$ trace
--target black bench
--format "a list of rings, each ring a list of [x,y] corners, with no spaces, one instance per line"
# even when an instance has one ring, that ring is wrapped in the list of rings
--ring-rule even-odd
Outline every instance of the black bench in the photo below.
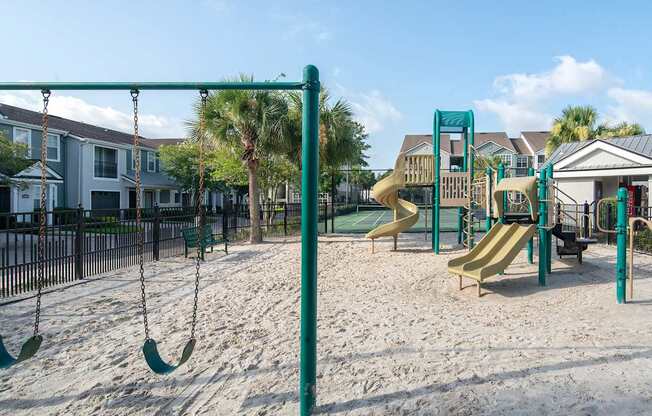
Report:
[[[201,247],[201,258],[204,259],[204,254],[207,248],[210,248],[211,253],[213,252],[214,246],[224,244],[224,249],[220,251],[223,251],[228,255],[228,240],[223,238],[219,238],[213,233],[210,225],[204,225],[203,227]],[[198,233],[199,227],[189,227],[181,230],[182,236],[184,240],[184,256],[188,257],[189,248],[197,248],[199,238]]]

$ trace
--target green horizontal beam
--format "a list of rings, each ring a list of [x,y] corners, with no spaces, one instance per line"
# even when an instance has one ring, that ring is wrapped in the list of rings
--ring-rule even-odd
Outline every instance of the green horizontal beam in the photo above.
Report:
[[[142,90],[232,90],[301,90],[308,85],[301,82],[69,82],[8,82],[4,83],[0,83],[0,90],[49,90],[53,91],[58,90],[131,90],[133,89]]]

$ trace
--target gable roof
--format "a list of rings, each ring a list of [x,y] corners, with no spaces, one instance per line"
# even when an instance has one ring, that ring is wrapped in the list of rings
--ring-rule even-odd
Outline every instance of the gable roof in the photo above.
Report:
[[[596,142],[603,142],[645,157],[652,158],[652,134],[646,134],[642,135],[632,136],[618,138],[596,139],[579,142],[565,143],[559,146],[551,155],[546,162],[544,166],[557,163],[576,153],[582,149]]]
[[[476,149],[487,142],[492,142],[513,152],[517,152],[516,148],[505,132],[476,132],[474,136],[474,142]],[[441,150],[453,155],[463,155],[463,140],[451,140],[450,134],[441,134],[440,138]],[[432,134],[421,134],[419,135],[405,135],[400,151],[403,152],[410,150],[420,144],[425,143],[432,145]]]
[[[524,140],[520,138],[511,138],[509,139],[517,154],[530,155],[531,155],[531,153],[528,148]]]
[[[550,131],[525,131],[521,132],[521,138],[527,141],[527,143],[531,146],[533,151],[537,152],[545,148],[545,144],[547,140],[550,135]]]
[[[48,124],[51,128],[68,132],[72,135],[82,138],[93,139],[124,145],[131,145],[133,141],[133,133],[126,133],[110,129],[68,119],[54,115],[49,115],[48,120]],[[40,126],[42,122],[42,113],[0,103],[0,113],[9,120],[33,125]],[[141,136],[144,139],[142,144],[147,145],[150,141]]]

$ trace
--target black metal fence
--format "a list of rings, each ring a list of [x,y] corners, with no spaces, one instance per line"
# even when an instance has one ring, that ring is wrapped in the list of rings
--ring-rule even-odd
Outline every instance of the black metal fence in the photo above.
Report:
[[[44,265],[44,287],[65,283],[137,264],[138,258],[138,234],[144,233],[144,260],[148,262],[184,254],[184,244],[181,229],[196,226],[195,208],[164,208],[154,207],[142,210],[142,221],[139,228],[136,224],[136,209],[105,209],[101,210],[63,209],[47,212]],[[38,248],[39,214],[33,212],[0,214],[0,297],[8,297],[36,289],[38,268]],[[248,238],[251,219],[248,206],[235,204],[224,209],[206,207],[206,223],[211,226],[213,233],[232,241],[236,241]],[[259,211],[262,233],[266,236],[284,236],[299,232],[301,221],[301,204],[262,204]],[[321,204],[319,211],[319,232],[325,232],[329,209]]]

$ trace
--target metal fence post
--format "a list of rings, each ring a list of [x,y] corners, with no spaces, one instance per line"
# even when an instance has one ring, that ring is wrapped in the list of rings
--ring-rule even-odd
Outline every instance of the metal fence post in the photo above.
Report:
[[[154,260],[158,262],[160,251],[159,253],[160,233],[160,209],[158,205],[154,205],[154,214],[152,236],[153,243],[152,246],[152,255]]]
[[[284,203],[284,215],[283,219],[284,235],[286,236],[288,235],[288,231],[287,226],[288,225],[287,220],[288,211],[287,208],[287,203]]]
[[[222,209],[222,237],[225,241],[228,240],[228,231],[229,223],[228,219],[229,209],[229,203],[226,201],[224,201]]]
[[[84,219],[84,209],[80,203],[77,210],[77,222],[76,227],[74,248],[75,268],[75,278],[79,280],[83,279],[84,275],[83,270],[83,247]]]
[[[607,228],[605,229],[609,230],[612,229],[612,204],[608,202],[607,207],[607,211],[606,209],[607,215],[606,224]],[[611,244],[611,233],[607,233],[607,245]]]
[[[583,217],[582,225],[583,231],[582,236],[585,238],[589,238],[589,213],[590,213],[589,209],[589,205],[587,201],[585,201],[583,207]]]

